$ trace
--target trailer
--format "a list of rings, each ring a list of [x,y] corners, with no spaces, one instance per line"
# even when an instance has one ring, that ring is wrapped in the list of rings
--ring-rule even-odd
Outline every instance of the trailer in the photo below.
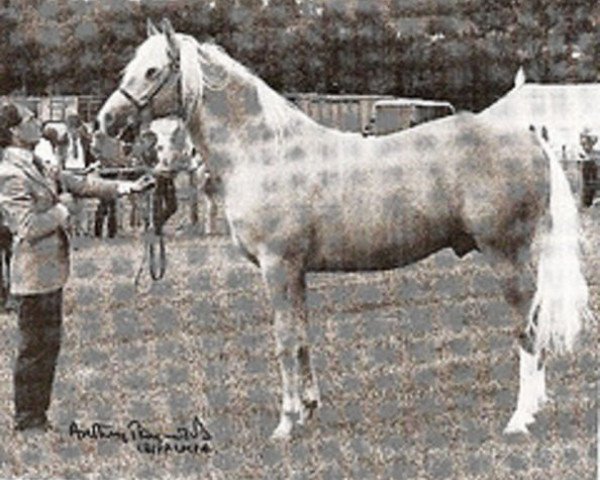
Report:
[[[396,98],[392,99],[377,100],[373,105],[370,118],[368,123],[365,128],[365,135],[384,135],[409,128],[442,117],[455,114],[456,110],[450,102],[434,100],[428,100],[417,98]]]
[[[374,104],[380,101],[395,99],[391,95],[335,95],[311,93],[294,93],[284,95],[287,99],[315,121],[325,126],[345,131],[366,134],[365,129],[369,122]]]

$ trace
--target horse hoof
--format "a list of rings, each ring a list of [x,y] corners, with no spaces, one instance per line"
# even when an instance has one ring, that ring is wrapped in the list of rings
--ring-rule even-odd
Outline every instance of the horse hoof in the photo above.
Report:
[[[552,396],[551,396],[547,394],[542,394],[538,399],[538,408],[540,408],[545,405],[548,404],[552,403],[553,399]]]
[[[312,400],[305,399],[302,403],[302,409],[303,413],[300,423],[303,424],[307,421],[312,419],[315,411],[316,411],[319,405],[319,401],[314,399]]]
[[[527,434],[530,432],[526,426],[534,422],[533,416],[529,414],[525,414],[515,413],[507,425],[504,430],[504,434],[511,434],[520,433]]]
[[[273,441],[282,442],[280,441],[286,442],[290,440],[291,438],[291,429],[284,427],[283,429],[281,423],[273,432],[270,438]]]
[[[529,430],[525,424],[513,424],[511,421],[505,428],[503,432],[505,435],[516,434],[529,434]]]

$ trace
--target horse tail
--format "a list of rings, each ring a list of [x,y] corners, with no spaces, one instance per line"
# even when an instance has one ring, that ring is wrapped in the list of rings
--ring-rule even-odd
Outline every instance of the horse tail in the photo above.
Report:
[[[572,351],[577,338],[587,320],[591,320],[592,316],[588,308],[588,287],[582,271],[579,215],[568,181],[556,155],[551,149],[544,135],[536,131],[538,141],[549,161],[550,181],[549,211],[551,224],[550,231],[545,234],[542,239],[537,275],[537,287],[528,316],[528,331],[535,332],[536,349],[551,348],[559,352]]]

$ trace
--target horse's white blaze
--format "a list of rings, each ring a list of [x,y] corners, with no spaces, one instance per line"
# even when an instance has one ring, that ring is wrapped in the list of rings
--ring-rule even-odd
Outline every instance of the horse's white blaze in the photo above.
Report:
[[[535,331],[537,352],[549,346],[559,351],[565,350],[572,351],[575,341],[582,328],[585,319],[591,317],[588,307],[588,287],[582,272],[581,259],[580,228],[577,210],[567,179],[556,157],[545,141],[540,138],[540,142],[550,163],[550,212],[552,224],[550,232],[543,240],[538,268],[537,288],[529,315],[529,324]],[[537,327],[535,324],[537,311]]]

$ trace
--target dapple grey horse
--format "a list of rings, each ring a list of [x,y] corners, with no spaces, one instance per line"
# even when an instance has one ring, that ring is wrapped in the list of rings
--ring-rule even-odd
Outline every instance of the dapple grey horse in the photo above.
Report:
[[[272,437],[288,439],[296,422],[303,423],[320,400],[308,345],[305,276],[307,272],[343,272],[388,269],[405,266],[450,246],[459,256],[477,248],[499,274],[505,298],[522,320],[520,383],[517,407],[505,431],[525,431],[546,398],[543,359],[543,349],[571,350],[586,318],[588,289],[581,272],[578,215],[568,184],[559,163],[538,133],[502,124],[490,115],[459,114],[383,137],[365,139],[360,134],[344,133],[318,125],[215,45],[198,43],[193,37],[175,33],[167,20],[160,31],[149,24],[149,38],[140,46],[125,71],[119,88],[109,97],[97,117],[99,131],[117,134],[131,117],[179,115],[185,122],[194,142],[216,178],[233,239],[246,257],[259,266],[275,312],[274,330],[283,388],[280,421]]]

